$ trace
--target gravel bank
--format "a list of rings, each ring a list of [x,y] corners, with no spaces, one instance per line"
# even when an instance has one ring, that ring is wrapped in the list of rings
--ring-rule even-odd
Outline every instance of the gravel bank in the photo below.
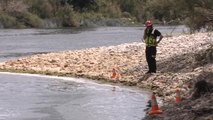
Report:
[[[142,43],[132,43],[124,44],[116,46],[93,48],[89,49],[72,51],[65,51],[54,53],[40,54],[32,56],[21,58],[17,60],[8,61],[0,64],[0,69],[3,71],[7,71],[26,72],[58,75],[62,75],[78,77],[83,77],[98,80],[100,80],[117,83],[121,83],[126,85],[143,87],[152,89],[157,95],[162,97],[164,101],[170,101],[174,99],[176,89],[180,88],[183,96],[188,97],[191,93],[192,88],[193,90],[193,85],[196,81],[198,77],[204,73],[213,73],[213,51],[212,46],[213,42],[212,33],[198,33],[190,35],[184,35],[172,37],[168,37],[164,38],[158,46],[157,57],[157,65],[158,71],[156,74],[144,75],[147,70],[147,64],[145,58],[145,45]],[[117,79],[110,78],[113,68],[115,68],[117,73],[121,76]]]

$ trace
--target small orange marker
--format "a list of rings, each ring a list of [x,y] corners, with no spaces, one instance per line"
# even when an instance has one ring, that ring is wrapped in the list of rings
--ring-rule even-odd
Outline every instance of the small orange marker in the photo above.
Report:
[[[150,112],[149,113],[150,115],[157,114],[162,114],[162,112],[159,108],[157,103],[155,95],[153,93],[152,97],[152,101],[151,102],[152,108]]]
[[[180,90],[178,88],[176,91],[176,103],[180,103],[181,101]]]
[[[117,76],[117,74],[115,68],[113,68],[111,78],[116,78]]]

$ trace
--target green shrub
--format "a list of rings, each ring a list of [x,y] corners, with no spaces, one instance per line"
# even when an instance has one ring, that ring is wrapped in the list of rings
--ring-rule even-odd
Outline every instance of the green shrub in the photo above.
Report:
[[[72,6],[68,5],[67,5],[63,7],[60,7],[56,15],[57,18],[62,22],[62,26],[67,27],[76,27],[80,26],[80,18],[74,11]]]
[[[28,27],[32,27],[39,28],[43,27],[43,25],[42,27],[43,23],[42,19],[37,16],[37,15],[27,12],[19,13],[21,12],[17,13],[16,12],[16,17],[17,21],[24,25]]]
[[[131,18],[131,14],[128,12],[123,12],[122,15],[124,18]]]
[[[12,28],[16,27],[17,23],[15,18],[6,14],[5,14],[1,12],[0,13],[0,22],[3,26],[5,28]]]
[[[25,2],[28,4],[29,8],[28,7],[29,12],[32,12],[30,13],[35,14],[41,18],[49,18],[53,16],[53,7],[48,0],[29,0]]]
[[[109,9],[106,9],[107,11],[106,10],[108,17],[113,18],[119,18],[120,17],[122,13],[120,8],[117,4],[117,3],[112,2],[112,4],[108,4],[107,8]]]
[[[104,19],[103,15],[101,13],[89,12],[86,13],[86,12],[79,14],[81,17],[81,19],[86,19],[95,21]]]
[[[24,13],[25,18],[24,16],[24,19],[27,21],[24,23],[31,25],[29,26],[36,27],[37,28],[42,27],[42,22],[43,24],[42,20],[43,19],[41,19],[36,15],[32,14],[28,12]]]

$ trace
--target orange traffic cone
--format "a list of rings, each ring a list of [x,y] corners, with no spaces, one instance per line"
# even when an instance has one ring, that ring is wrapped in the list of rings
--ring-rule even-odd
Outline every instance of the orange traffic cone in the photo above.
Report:
[[[113,68],[111,78],[119,78],[119,74],[117,73],[116,72],[115,68]]]
[[[151,111],[149,113],[150,115],[157,114],[162,114],[162,112],[159,108],[157,103],[155,95],[153,93],[152,98],[151,104],[152,106]]]
[[[180,90],[178,88],[176,91],[176,103],[180,103],[181,101]]]

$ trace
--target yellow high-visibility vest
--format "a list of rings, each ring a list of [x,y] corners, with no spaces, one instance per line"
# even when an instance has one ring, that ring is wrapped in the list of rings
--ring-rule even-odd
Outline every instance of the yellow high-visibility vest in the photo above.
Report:
[[[147,35],[146,36],[145,40],[146,46],[150,47],[151,46],[157,46],[156,36],[155,38],[154,33],[155,29],[154,28],[149,36]],[[149,33],[145,33],[147,34]]]

